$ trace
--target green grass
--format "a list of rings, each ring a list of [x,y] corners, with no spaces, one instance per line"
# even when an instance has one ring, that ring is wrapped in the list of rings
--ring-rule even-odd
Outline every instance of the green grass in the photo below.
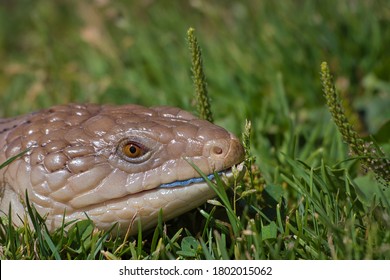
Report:
[[[7,117],[29,112],[55,104],[72,102],[123,103],[137,103],[147,106],[163,104],[177,106],[196,113],[194,108],[190,53],[186,38],[188,27],[194,27],[202,50],[204,68],[214,122],[241,136],[247,119],[252,121],[250,143],[246,144],[253,163],[244,180],[225,192],[221,182],[215,186],[220,193],[218,198],[174,220],[163,223],[161,218],[156,228],[133,237],[121,238],[96,230],[89,220],[73,223],[67,232],[62,229],[50,234],[32,207],[29,212],[34,223],[18,228],[11,226],[8,218],[2,218],[0,224],[0,259],[295,259],[390,259],[390,190],[376,181],[373,174],[363,172],[358,159],[351,158],[349,151],[332,119],[323,96],[320,77],[320,62],[327,61],[335,79],[336,87],[345,102],[346,113],[361,137],[372,135],[387,156],[390,152],[389,128],[390,110],[389,54],[390,36],[388,25],[390,18],[388,1],[240,1],[179,1],[167,8],[165,1],[34,1],[18,0],[0,6],[0,116]]]

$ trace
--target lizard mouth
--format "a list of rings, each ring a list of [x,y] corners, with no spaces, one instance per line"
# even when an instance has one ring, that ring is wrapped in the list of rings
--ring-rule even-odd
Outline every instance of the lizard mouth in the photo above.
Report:
[[[183,187],[195,184],[206,182],[204,178],[202,177],[194,177],[196,178],[192,178],[184,180],[174,181],[175,182],[161,184],[158,188],[166,188]],[[206,177],[210,180],[212,180],[215,178],[215,174],[211,174]],[[227,170],[219,172],[218,173],[219,176],[221,176],[230,170],[232,169],[227,169]]]
[[[74,212],[79,212],[88,211],[94,209],[100,209],[98,212],[106,211],[108,209],[112,206],[118,205],[123,202],[140,199],[145,200],[154,200],[158,197],[155,196],[163,196],[170,193],[179,191],[183,191],[187,189],[192,189],[201,188],[207,190],[209,190],[206,180],[202,177],[189,178],[191,179],[179,180],[168,183],[164,183],[154,188],[116,198],[105,200],[103,204],[101,203],[94,203],[78,209]],[[243,162],[236,166],[237,172],[235,172],[233,172],[233,168],[229,168],[225,170],[217,172],[217,173],[227,186],[231,186],[234,178],[235,177],[238,180],[242,178],[245,171],[245,167]],[[208,180],[213,180],[215,177],[214,173],[209,175],[205,176]],[[137,207],[141,207],[137,202]],[[120,208],[119,206],[113,208]],[[236,173],[239,175],[234,176]]]
[[[204,183],[207,181],[202,177],[196,177],[194,178],[190,178],[190,179],[174,181],[175,182],[161,184],[158,188],[166,188],[183,187],[195,184]],[[229,178],[233,177],[233,173],[232,168],[228,168],[228,169],[221,171],[217,172],[218,175],[223,178]],[[239,176],[238,180],[239,179],[243,176],[245,169],[244,163],[240,163],[240,164],[236,166]],[[213,180],[215,178],[215,174],[210,174],[206,176],[209,180]]]

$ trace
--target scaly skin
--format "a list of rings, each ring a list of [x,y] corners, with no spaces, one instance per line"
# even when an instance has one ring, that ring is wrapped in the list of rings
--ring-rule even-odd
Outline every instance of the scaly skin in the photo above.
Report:
[[[99,229],[108,229],[115,223],[119,223],[119,230],[123,235],[130,226],[130,234],[137,232],[137,219],[141,220],[143,230],[149,228],[156,224],[157,216],[161,208],[165,219],[170,219],[200,205],[216,194],[204,183],[194,183],[188,186],[168,187],[163,188],[159,185],[197,177],[201,177],[186,160],[192,161],[206,174],[225,170],[243,161],[244,153],[242,145],[236,137],[221,127],[196,118],[188,112],[172,107],[161,107],[147,108],[137,105],[109,106],[71,104],[60,106],[10,119],[0,119],[0,163],[13,156],[29,148],[27,153],[0,170],[1,211],[8,214],[10,203],[12,208],[13,221],[20,224],[25,214],[25,206],[24,202],[26,190],[30,199],[40,214],[47,217],[46,224],[51,231],[61,225],[64,215],[66,221],[77,219],[91,218]],[[129,144],[135,144],[143,152],[134,159],[126,156],[123,147]]]

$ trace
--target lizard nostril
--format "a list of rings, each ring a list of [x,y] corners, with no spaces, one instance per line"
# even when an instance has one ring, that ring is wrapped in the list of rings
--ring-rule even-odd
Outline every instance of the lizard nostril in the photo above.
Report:
[[[218,146],[214,146],[212,149],[212,152],[217,155],[221,155],[223,153],[223,149],[222,148]]]
[[[222,160],[222,161],[229,151],[230,144],[228,140],[222,139],[218,139],[216,140],[211,140],[206,143],[203,149],[203,155],[206,157],[210,157],[210,159],[217,160]]]

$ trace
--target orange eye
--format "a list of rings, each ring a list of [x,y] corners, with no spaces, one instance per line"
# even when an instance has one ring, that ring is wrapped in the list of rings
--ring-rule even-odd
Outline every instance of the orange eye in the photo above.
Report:
[[[124,154],[125,155],[130,158],[136,158],[141,156],[144,154],[144,150],[139,146],[133,143],[129,143],[125,145],[124,145],[122,149],[122,150]]]

